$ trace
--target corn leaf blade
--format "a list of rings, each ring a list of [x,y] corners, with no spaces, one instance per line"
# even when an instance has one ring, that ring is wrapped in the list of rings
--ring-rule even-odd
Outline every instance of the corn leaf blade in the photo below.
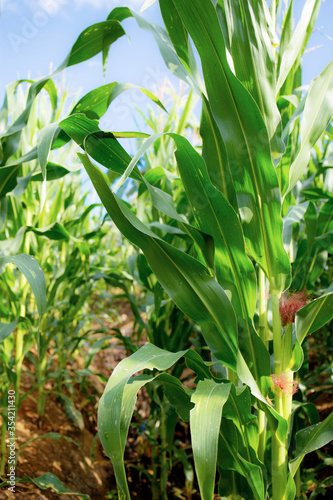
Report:
[[[322,296],[311,302],[297,312],[295,321],[296,335],[300,344],[303,342],[306,336],[316,331],[332,319],[333,315],[333,285],[332,283]]]
[[[219,384],[211,380],[200,381],[190,400],[196,405],[190,412],[190,417],[191,439],[193,451],[196,472],[198,479],[202,500],[211,500],[214,494],[216,467],[217,459],[218,441],[222,415],[223,407],[227,400],[229,395],[231,383]]]
[[[232,170],[246,242],[251,253],[269,277],[275,277],[273,285],[275,289],[284,289],[290,283],[290,269],[289,262],[282,243],[282,219],[280,214],[281,204],[277,177],[271,159],[267,130],[256,104],[248,92],[230,70],[226,56],[225,46],[218,18],[212,2],[196,0],[173,0],[176,7],[185,25],[195,44],[201,59],[209,102],[226,147],[229,160],[233,166]]]

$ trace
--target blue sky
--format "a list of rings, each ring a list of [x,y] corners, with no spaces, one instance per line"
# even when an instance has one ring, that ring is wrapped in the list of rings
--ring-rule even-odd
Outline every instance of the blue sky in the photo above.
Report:
[[[6,69],[0,72],[0,98],[2,103],[5,85],[11,81],[29,76],[33,79],[49,74],[50,62],[54,69],[63,61],[81,31],[91,24],[104,21],[112,9],[117,6],[128,6],[134,10],[139,11],[143,4],[143,0],[120,1],[116,0],[4,0],[0,22],[0,55],[1,67]],[[123,37],[111,46],[105,83],[116,81],[121,82],[129,82],[154,91],[165,78],[171,76],[167,70],[151,35],[138,28],[134,20],[126,20],[123,25],[130,38]],[[81,96],[93,89],[103,84],[101,53],[90,60],[65,70],[66,81],[74,93],[79,90]],[[149,102],[148,98],[135,89],[120,96],[112,106],[112,119],[107,121],[110,129],[125,130],[129,123],[132,130],[134,126],[131,117],[134,109],[133,102],[144,107]],[[144,12],[145,17],[155,22],[162,23],[157,3]],[[174,84],[178,85],[177,79],[173,79]]]
[[[91,24],[105,20],[109,12],[116,6],[127,6],[139,12],[145,0],[0,0],[1,9],[0,28],[0,60],[2,69],[0,73],[0,100],[2,101],[6,84],[18,78],[37,78],[49,74],[50,62],[56,68],[65,57],[81,31]],[[151,35],[139,29],[134,20],[128,20],[123,24],[130,38],[124,37],[116,42],[111,48],[105,83],[116,81],[133,83],[155,91],[164,78],[170,78],[170,74],[167,70]],[[333,0],[327,0],[322,3],[319,16],[309,43],[309,49],[304,58],[304,83],[308,84],[330,61],[333,51]],[[91,60],[66,70],[66,78],[73,92],[79,90],[81,95],[103,84],[101,58],[101,54]],[[133,110],[133,102],[143,108],[149,100],[136,91],[122,96],[114,105],[112,117],[109,121],[110,129],[122,130],[134,126],[131,117]],[[142,14],[154,22],[161,23],[157,1]],[[295,18],[298,19],[305,0],[294,0]],[[177,86],[177,80],[171,78],[172,82]]]

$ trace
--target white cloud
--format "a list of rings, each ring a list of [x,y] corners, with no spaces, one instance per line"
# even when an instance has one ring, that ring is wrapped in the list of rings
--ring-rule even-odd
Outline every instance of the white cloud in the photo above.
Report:
[[[138,12],[145,3],[145,0],[73,0],[48,0],[22,0],[18,1],[8,0],[0,0],[0,5],[1,11],[9,11],[18,13],[22,11],[22,4],[31,11],[34,12],[41,10],[45,12],[52,17],[64,12],[64,7],[73,2],[77,8],[84,8],[84,6],[89,6],[93,8],[100,9],[104,8],[105,9],[111,10],[116,7],[125,6]]]

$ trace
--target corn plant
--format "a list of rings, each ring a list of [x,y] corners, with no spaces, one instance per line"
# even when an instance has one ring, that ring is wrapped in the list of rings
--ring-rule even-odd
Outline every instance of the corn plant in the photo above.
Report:
[[[184,80],[202,100],[201,126],[202,148],[201,154],[182,136],[174,132],[167,134],[174,142],[178,184],[184,191],[185,204],[190,207],[190,215],[182,212],[167,184],[157,184],[136,166],[141,157],[162,134],[150,135],[132,159],[118,141],[116,137],[138,137],[137,133],[103,132],[97,123],[110,102],[123,88],[110,83],[85,96],[68,117],[47,129],[41,138],[39,150],[46,152],[72,138],[83,150],[79,157],[111,218],[126,238],[142,250],[155,277],[182,312],[198,323],[213,360],[228,370],[228,379],[213,375],[207,363],[193,349],[171,352],[149,343],[121,362],[111,376],[99,404],[99,437],[115,468],[119,498],[130,498],[123,461],[126,438],[138,390],[146,384],[159,382],[164,388],[164,393],[181,418],[190,423],[195,468],[202,498],[212,500],[215,489],[216,470],[219,475],[218,490],[221,497],[287,500],[300,496],[298,470],[305,454],[322,446],[332,438],[332,417],[310,428],[294,429],[293,416],[298,407],[292,398],[298,386],[295,377],[303,362],[302,344],[307,336],[328,322],[332,316],[333,288],[331,284],[316,299],[309,302],[308,290],[289,291],[292,283],[291,264],[297,251],[297,240],[293,239],[293,225],[301,222],[304,206],[297,212],[302,182],[307,178],[311,151],[323,134],[332,117],[333,63],[329,64],[312,83],[304,96],[297,90],[301,83],[301,60],[319,10],[320,0],[306,0],[299,23],[293,31],[293,2],[285,2],[286,9],[278,38],[280,3],[248,0],[161,0],[159,4],[166,30],[149,22],[126,7],[115,8],[105,22],[88,28],[80,36],[60,69],[82,61],[102,50],[106,65],[109,45],[125,33],[121,25],[123,19],[134,18],[140,27],[152,33],[167,65],[175,75]],[[162,239],[114,192],[129,177],[139,182],[159,217],[167,216],[171,228],[175,224],[193,240],[193,251],[189,255],[184,248]],[[310,203],[305,220],[306,247],[315,266],[322,246],[331,254],[331,214],[327,203],[318,211]],[[197,375],[195,390],[187,390],[169,370],[182,358]],[[112,191],[108,177],[89,158],[122,176]],[[15,126],[5,147],[12,148],[16,131]],[[164,164],[157,176],[161,179],[169,174]],[[5,163],[3,169],[13,170],[13,165]],[[135,372],[149,370],[136,377]],[[38,157],[45,163],[45,153]],[[199,57],[202,71],[196,66]]]
[[[292,434],[292,398],[297,386],[294,376],[302,364],[301,344],[306,336],[331,318],[332,286],[309,305],[305,292],[286,295],[291,283],[290,260],[282,239],[282,210],[293,204],[295,186],[306,170],[311,150],[324,131],[332,115],[332,63],[313,81],[307,94],[300,103],[292,92],[299,83],[300,61],[319,8],[319,2],[307,2],[299,25],[292,33],[292,2],[286,12],[279,46],[276,50],[276,4],[272,1],[270,14],[264,2],[160,1],[167,34],[125,8],[113,10],[108,19],[135,18],[140,26],[153,32],[168,63],[177,61],[175,71],[201,95],[203,103],[201,130],[203,141],[202,157],[182,136],[171,134],[177,149],[175,154],[182,183],[194,215],[195,226],[175,210],[171,195],[147,185],[148,181],[134,167],[143,153],[159,136],[149,138],[126,168],[122,181],[130,175],[139,175],[148,189],[155,208],[180,222],[196,243],[199,254],[193,258],[157,237],[110,191],[101,174],[86,155],[79,155],[103,203],[114,221],[126,237],[141,248],[157,278],[182,311],[198,322],[212,354],[229,369],[229,382],[216,381],[203,362],[198,374],[198,388],[191,394],[179,385],[179,381],[164,372],[183,356],[193,356],[193,352],[168,353],[149,344],[120,364],[110,378],[99,407],[99,431],[102,442],[115,467],[120,497],[129,497],[122,461],[126,435],[138,388],[158,377],[165,384],[165,392],[184,418],[190,420],[195,465],[202,497],[209,500],[213,497],[216,466],[220,474],[219,493],[223,496],[294,498],[297,490],[293,479],[305,453],[326,442],[324,435],[331,426],[331,418],[313,428],[297,431],[295,452],[288,457],[289,440]],[[106,134],[98,132],[84,137],[84,149],[91,157],[112,169],[112,161],[100,160],[103,144],[113,145]],[[193,40],[201,61],[204,84],[198,75],[189,37]],[[267,284],[269,288],[272,318],[272,343],[267,322]],[[131,375],[144,368],[159,370],[154,374],[130,380]],[[303,110],[299,142],[295,122]],[[59,125],[68,133],[71,122],[67,119]],[[330,224],[325,208],[322,213],[323,224]],[[259,318],[256,325],[253,320],[257,301]],[[233,62],[231,69],[226,56],[227,48]],[[258,411],[255,419],[251,412],[251,402]],[[273,350],[271,368],[269,343]]]
[[[143,334],[150,343],[172,352],[190,347],[195,342],[200,348],[200,340],[193,324],[166,294],[154,275],[144,255],[140,252],[136,252],[128,257],[128,269],[124,275],[105,270],[105,279],[107,283],[122,289],[124,293],[119,296],[127,299],[130,303],[134,318],[133,331],[130,340],[119,331],[116,335],[130,354],[137,350]],[[146,387],[150,405],[150,413],[147,421],[142,421],[142,426],[137,426],[144,442],[149,443],[151,451],[151,473],[144,471],[151,484],[152,499],[167,499],[167,479],[174,463],[181,456],[185,467],[190,467],[185,452],[182,456],[177,447],[173,445],[173,437],[177,421],[177,414],[163,392],[163,387],[158,381]],[[150,179],[154,186],[173,193],[177,205],[191,217],[189,207],[184,202],[178,179],[173,153],[173,142],[168,135],[164,135],[154,145],[154,152],[147,151],[143,159],[145,178]],[[133,194],[130,200],[152,231],[162,239],[175,247],[182,247],[188,253],[193,252],[193,243],[191,238],[183,231],[166,215],[158,213],[150,202],[148,190],[137,181],[133,181],[135,186],[128,194]],[[192,120],[191,113],[194,100],[192,92],[188,95],[177,94],[166,81],[161,99],[165,104],[169,95],[172,100],[172,106],[168,115],[160,110],[156,113],[153,109],[148,109],[148,116],[139,110],[149,128],[155,133],[175,130],[179,133],[186,133],[192,135],[194,127],[188,123],[188,119]],[[171,371],[171,375],[182,380],[185,362],[176,364]],[[163,172],[159,165],[167,166],[168,178]],[[142,139],[137,139],[138,143],[142,144]]]

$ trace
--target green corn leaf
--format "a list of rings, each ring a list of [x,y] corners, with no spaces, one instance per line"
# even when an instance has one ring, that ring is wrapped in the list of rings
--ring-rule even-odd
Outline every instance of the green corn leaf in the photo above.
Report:
[[[80,170],[81,166],[80,164],[69,167],[67,164],[66,167],[61,166],[61,165],[50,162],[48,162],[46,166],[46,181],[50,181],[59,179],[71,172]],[[43,177],[41,171],[37,171],[32,173],[31,180],[33,182],[39,182],[43,181]]]
[[[5,240],[1,240],[0,243],[0,254],[3,256],[15,255],[19,252],[22,245],[24,236],[26,231],[26,226],[23,226],[18,230],[16,234],[13,238],[9,238]]]
[[[233,495],[241,499],[246,498],[249,500],[253,500],[254,496],[247,480],[244,476],[234,470],[223,469],[219,469],[220,475],[218,486],[218,492],[221,498],[229,498]]]
[[[277,91],[280,89],[293,66],[298,67],[302,55],[304,51],[310,36],[317,16],[319,11],[321,0],[307,0],[304,6],[301,17],[293,34],[285,50],[283,50],[281,59],[277,84]]]
[[[218,461],[218,465],[222,470],[221,476],[223,477],[223,469],[230,469],[234,470],[246,478],[250,492],[246,492],[247,496],[251,492],[255,500],[264,500],[265,496],[264,492],[265,488],[262,469],[258,463],[254,463],[248,455],[243,442],[242,434],[233,421],[223,417],[219,438]]]
[[[33,172],[34,171],[30,171],[26,176],[17,178],[17,184],[13,190],[6,194],[13,196],[21,196],[25,191],[31,179]]]
[[[304,173],[310,158],[311,150],[326,128],[328,123],[331,119],[333,114],[333,61],[331,61],[321,74],[312,81],[306,97],[302,121],[300,127],[301,145],[298,154],[290,168],[290,175],[288,192],[293,188]]]
[[[117,7],[111,11],[107,19],[115,19],[121,21],[125,19],[133,17],[136,21],[139,27],[152,34],[158,46],[166,65],[172,74],[183,80],[200,95],[200,91],[199,87],[191,75],[184,66],[173,46],[166,30],[165,30],[160,26],[140,16],[126,7]],[[180,41],[180,37],[176,38]]]
[[[71,236],[68,232],[62,225],[57,222],[54,223],[49,225],[49,226],[41,228],[37,228],[29,226],[25,230],[33,232],[38,235],[43,236],[51,240],[66,241],[70,241],[68,240],[72,237]]]
[[[204,160],[194,149],[187,140],[178,135],[170,134],[177,146],[176,157],[178,166],[185,190],[191,204],[194,215],[199,228],[214,238],[215,254],[215,264],[218,282],[232,294],[232,301],[236,314],[243,317],[253,317],[256,304],[256,280],[252,264],[246,255],[242,230],[239,220],[235,212],[222,193],[215,188],[210,180]]]
[[[0,233],[4,231],[6,223],[7,215],[7,199],[4,197],[0,198]]]
[[[79,101],[74,107],[70,114],[84,113],[89,119],[98,119],[102,117],[115,99],[124,92],[133,88],[137,88],[141,91],[163,110],[167,111],[158,98],[149,91],[145,89],[129,83],[122,83],[112,82],[112,83],[99,87],[91,91],[84,96]]]
[[[208,167],[209,174],[213,183],[226,197],[233,207],[237,210],[237,200],[229,163],[224,143],[205,94],[201,89],[200,94],[203,103],[200,130],[200,134],[203,141],[202,150],[202,154]],[[192,85],[192,88],[198,92],[203,86],[197,67],[196,62],[191,52],[191,45],[188,44],[188,36],[183,23],[174,5],[173,0],[164,0],[160,2],[160,8],[165,25],[176,52],[183,64],[186,70],[193,78],[198,86]],[[168,65],[168,59],[164,56],[165,63]]]
[[[285,51],[287,50],[291,40],[293,33],[293,8],[294,0],[290,0],[289,4],[284,17],[282,24],[280,42],[278,49],[278,71],[280,70],[281,60]]]
[[[298,431],[296,435],[296,450],[295,452],[296,456],[289,464],[290,470],[293,476],[294,476],[305,455],[320,448],[330,442],[333,438],[333,412],[322,422]]]
[[[40,320],[46,309],[47,300],[46,297],[46,283],[44,274],[35,258],[30,255],[21,254],[16,256],[4,257],[0,256],[0,267],[2,267],[12,263],[18,267],[27,280],[35,297]]]
[[[185,28],[183,23],[177,11],[174,7],[173,2],[169,0],[164,0],[159,2],[161,14],[169,36],[175,50],[180,59],[185,67],[185,68],[189,70],[190,64],[188,48],[188,35]]]
[[[49,489],[54,490],[52,491],[61,495],[76,495],[79,499],[84,500],[91,500],[90,496],[86,494],[82,494],[71,490],[65,487],[62,483],[58,477],[51,473],[46,473],[41,476],[37,478],[33,478],[26,476],[21,479],[16,478],[15,483],[34,483],[38,487],[42,489]],[[0,487],[5,485],[10,483],[1,483]]]
[[[10,166],[8,167],[4,167],[0,168],[0,198],[4,197],[6,194],[14,190],[17,184],[17,175],[19,171],[19,166],[15,166],[14,168]]]
[[[177,212],[173,199],[169,194],[158,188],[150,184],[140,173],[136,164],[151,144],[164,134],[156,134],[147,139],[131,161],[127,161],[127,168],[123,162],[123,174],[114,189],[115,191],[128,176],[138,177],[146,186],[148,190],[153,204],[158,210],[179,222],[181,228],[190,235],[201,251],[204,260],[210,268],[214,267],[213,261],[214,245],[212,237],[189,224],[185,216]],[[112,170],[120,172],[121,166],[117,152],[121,151],[125,162],[126,154],[129,160],[131,158],[115,139],[112,134],[100,132],[101,133],[93,133],[87,136],[84,141],[84,148],[90,155],[96,159],[100,159],[101,152],[106,145],[109,151],[108,156],[104,162],[104,166],[109,166]],[[110,135],[112,139],[109,141]]]
[[[125,237],[142,249],[147,258],[149,265],[165,290],[183,312],[200,324],[207,344],[216,358],[237,372],[241,380],[249,386],[253,395],[260,400],[279,436],[284,440],[287,430],[286,426],[287,422],[270,407],[260,391],[237,345],[237,330],[234,310],[224,291],[214,279],[207,273],[207,269],[196,260],[160,239],[145,226],[134,215],[110,190],[102,174],[97,167],[92,164],[86,155],[78,154],[103,204],[119,229]]]
[[[231,169],[227,154],[225,145],[209,104],[207,98],[202,94],[203,103],[200,127],[200,133],[203,142],[202,147],[202,155],[207,166],[209,175],[212,182],[217,189],[223,193],[236,212],[238,209],[238,205],[234,183],[232,176]]]
[[[304,215],[305,225],[305,231],[307,239],[307,248],[308,256],[310,257],[313,245],[317,230],[317,213],[316,208],[312,202],[310,202],[306,211]]]
[[[223,417],[232,420],[242,435],[244,448],[244,457],[250,462],[262,466],[257,457],[257,452],[259,440],[257,418],[252,414],[251,395],[248,387],[244,386],[239,388],[232,386],[228,400],[225,405],[223,413]]]
[[[190,411],[193,407],[190,396],[184,388],[179,380],[175,377],[167,373],[163,373],[157,376],[157,381],[163,383],[164,392],[170,403],[175,409],[180,418],[186,422],[190,421]],[[185,361],[190,353],[190,350],[184,354]]]
[[[240,319],[242,335],[240,344],[248,354],[247,358],[253,363],[253,372],[257,381],[269,368],[269,357],[260,339],[253,329],[252,320],[256,303],[256,280],[253,267],[245,252],[242,229],[236,214],[223,195],[211,183],[204,161],[187,140],[173,133],[155,134],[147,139],[133,158],[118,182],[117,187],[132,173],[139,159],[156,140],[164,135],[169,135],[175,142],[177,146],[176,158],[187,195],[191,203],[197,224],[200,230],[214,238],[215,260],[215,266],[217,273],[217,279],[223,288],[231,293],[231,300],[236,313]],[[175,210],[171,197],[162,191],[152,187],[144,178],[143,180],[149,190],[154,206],[164,213],[180,221],[182,226],[192,237],[201,249],[209,267],[213,267],[210,262],[209,242],[202,241],[202,235],[185,223]],[[90,149],[90,140],[96,133],[87,137],[84,142],[85,148],[88,153],[96,153]]]
[[[190,349],[187,353],[185,357],[186,366],[194,372],[197,376],[195,383],[199,383],[199,380],[203,380],[213,378],[208,366],[202,359],[200,355],[195,351]]]
[[[151,344],[147,344],[131,356],[123,360],[118,364],[108,382],[99,404],[98,413],[98,431],[103,446],[107,454],[111,459],[113,464],[119,489],[126,498],[130,499],[126,478],[123,460],[126,438],[136,399],[136,395],[139,389],[145,384],[154,380],[154,376],[150,377],[145,375],[131,379],[131,383],[128,383],[130,379],[136,372],[146,369],[156,369],[162,371],[168,369],[184,355],[186,351],[182,351],[177,353],[172,353],[162,350]]]
[[[323,204],[320,210],[318,218],[317,231],[316,237],[317,236],[318,237],[326,233],[331,232],[333,231],[333,198],[330,199],[330,200]]]
[[[283,239],[284,247],[287,253],[289,253],[290,246],[292,238],[292,225],[295,223],[299,223],[302,218],[303,218],[306,211],[308,207],[308,202],[304,202],[297,205],[293,205],[289,207],[288,214],[284,217],[283,224]]]
[[[2,168],[7,168],[16,166],[26,162],[31,161],[37,158],[38,156],[37,150],[37,146],[30,151],[21,157],[12,162],[8,164],[4,167]]]
[[[229,68],[226,56],[225,46],[218,18],[212,2],[197,0],[173,0],[175,6],[195,44],[201,59],[209,103],[225,144],[233,176],[247,245],[251,254],[265,271],[274,289],[282,290],[290,283],[290,265],[282,244],[282,219],[280,214],[281,204],[276,173],[272,164],[268,137],[266,128],[257,106],[253,99]]]
[[[215,263],[218,280],[223,287],[231,292],[233,305],[239,316],[253,318],[256,302],[256,280],[253,267],[245,252],[242,229],[236,214],[223,195],[211,183],[204,161],[187,140],[178,135],[171,133],[153,135],[147,139],[131,161],[117,184],[118,187],[132,172],[135,167],[136,163],[152,144],[163,135],[169,135],[175,142],[177,146],[176,156],[185,190],[191,203],[198,227],[205,233],[210,235],[214,238],[215,254]],[[183,218],[178,215],[174,208],[170,196],[146,183],[151,195],[152,201],[157,209],[183,223]],[[91,148],[91,137],[95,137],[95,135],[85,138],[85,149],[90,154],[95,153]]]
[[[218,0],[216,7],[223,32],[228,34],[229,47],[236,75],[250,93],[258,105],[267,127],[270,140],[274,137],[278,131],[280,136],[282,131],[280,124],[281,120],[280,114],[275,102],[276,90],[276,73],[275,52],[267,29],[268,17],[266,2],[259,0]],[[281,139],[277,137],[271,142],[272,152],[277,153],[282,153],[284,149]]]
[[[59,125],[71,138],[81,146],[83,146],[84,139],[89,135],[89,141],[87,141],[87,150],[92,157],[102,165],[121,175],[126,169],[131,160],[131,158],[112,133],[107,133],[100,131],[97,120],[89,120],[84,114],[75,114],[61,121]],[[137,180],[142,180],[139,170],[136,167],[131,174],[131,177]]]
[[[113,82],[106,85],[101,86],[89,92],[81,98],[71,111],[70,115],[80,113],[84,113],[88,118],[93,119],[99,119],[104,115],[113,99],[112,100],[112,95],[114,91],[117,86],[117,82]]]
[[[314,300],[298,311],[296,315],[295,324],[297,338],[300,344],[303,342],[306,336],[316,331],[333,318],[333,285],[332,283],[322,296]]]
[[[119,22],[114,20],[108,20],[106,21],[94,24],[88,27],[79,35],[70,52],[63,62],[56,71],[57,73],[70,66],[78,64],[93,57],[110,45],[126,33]]]
[[[37,147],[38,158],[43,178],[43,180],[46,176],[46,169],[48,157],[55,135],[58,125],[57,123],[52,123],[45,126],[40,132],[39,139]]]
[[[301,194],[307,199],[316,202],[324,199],[333,199],[333,194],[321,188],[317,188],[313,187],[315,188],[310,188],[302,189]]]
[[[50,97],[51,103],[56,106],[57,100],[57,92],[54,83],[49,76],[39,80],[31,85],[29,89],[26,106],[24,110],[14,123],[7,129],[5,133],[0,136],[2,138],[6,138],[19,132],[25,127],[28,121],[30,114],[31,108],[35,98],[39,93],[43,89],[47,91]],[[12,154],[17,150],[16,149],[10,153]],[[19,135],[18,138],[19,141]]]
[[[239,342],[241,349],[248,353],[247,360],[253,362],[253,371],[256,381],[269,370],[270,362],[266,350],[257,334],[253,331],[252,320],[256,305],[256,279],[253,267],[245,252],[244,239],[241,225],[235,212],[222,193],[214,187],[210,180],[204,160],[184,138],[175,135],[171,135],[177,146],[176,157],[180,174],[198,226],[204,232],[212,236],[214,240],[215,258],[215,265],[217,280],[223,288],[231,293],[231,301],[237,316],[241,330],[239,337]]]
[[[193,319],[202,324],[207,324],[207,342],[211,347],[215,355],[220,360],[222,355],[224,362],[235,369],[237,364],[237,333],[235,313],[228,298],[223,290],[213,278],[207,274],[206,268],[196,260],[168,244],[159,238],[141,223],[124,204],[120,203],[111,192],[99,170],[92,164],[86,156],[78,154],[100,198],[116,225],[127,238],[142,249],[146,256],[150,266],[162,285],[181,310]],[[219,334],[211,334],[208,326],[208,325],[216,323]]]
[[[89,59],[108,47],[126,33],[119,22],[115,20],[110,20],[92,25],[85,29],[79,36],[68,55],[63,62],[50,77],[54,77],[60,72],[66,68]],[[17,149],[19,142],[21,131],[27,124],[35,97],[44,88],[49,92],[52,103],[56,103],[56,90],[52,80],[49,76],[40,79],[36,82],[32,84],[29,90],[26,107],[18,118],[1,137],[6,138],[6,141],[12,141],[13,144],[8,147],[9,152],[4,159],[5,162]]]
[[[0,323],[0,342],[3,342],[15,329],[17,325],[18,321],[18,319],[17,318],[14,322],[8,323]]]
[[[211,500],[214,494],[215,480],[215,475],[217,459],[218,440],[221,422],[223,407],[228,398],[230,390],[231,384],[218,384],[212,380],[200,381],[190,400],[196,405],[190,412],[190,420],[191,438],[196,472],[198,479],[201,496],[203,500]]]
[[[63,400],[64,404],[64,411],[67,416],[71,419],[75,426],[79,428],[82,432],[85,428],[85,426],[82,414],[76,407],[73,401],[68,397],[63,394],[59,393],[57,393],[59,397]]]
[[[89,119],[84,113],[76,113],[78,114],[73,114],[63,120],[59,123],[59,127],[72,139],[80,146],[82,146],[85,137],[89,134],[96,131],[96,132],[100,131],[99,126],[98,120],[94,119],[94,120]]]

